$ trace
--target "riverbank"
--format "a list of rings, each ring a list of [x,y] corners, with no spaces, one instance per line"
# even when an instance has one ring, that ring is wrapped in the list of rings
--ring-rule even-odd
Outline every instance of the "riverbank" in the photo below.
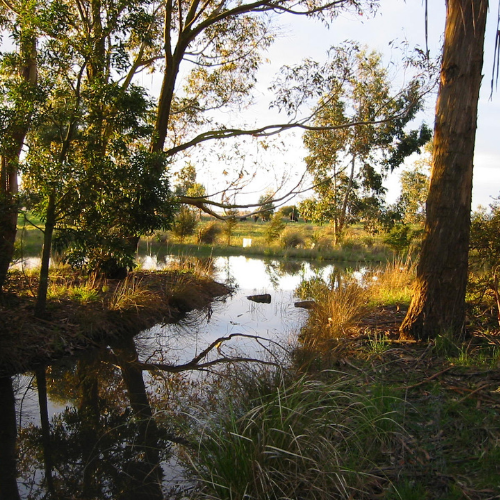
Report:
[[[47,319],[40,319],[33,316],[37,278],[20,272],[11,273],[9,284],[0,306],[0,369],[2,375],[12,375],[58,358],[90,349],[110,339],[125,335],[134,335],[159,323],[171,323],[177,321],[188,311],[205,307],[213,300],[230,292],[227,286],[216,282],[209,276],[187,272],[183,270],[155,272],[139,271],[131,273],[124,281],[83,277],[73,273],[53,271]]]
[[[190,499],[214,498],[228,500],[247,496],[253,498],[352,499],[421,500],[486,499],[500,498],[499,467],[500,445],[500,332],[497,325],[487,329],[474,321],[474,310],[470,308],[467,343],[444,333],[430,342],[400,341],[398,329],[409,305],[414,268],[399,264],[364,275],[366,288],[351,279],[331,283],[315,277],[302,283],[299,293],[315,298],[315,304],[303,328],[289,368],[277,373],[263,370],[250,375],[242,368],[231,373],[233,382],[229,389],[224,385],[217,407],[204,408],[203,415],[212,415],[190,440],[196,442],[196,452],[187,449],[186,467],[198,481],[199,489]]]

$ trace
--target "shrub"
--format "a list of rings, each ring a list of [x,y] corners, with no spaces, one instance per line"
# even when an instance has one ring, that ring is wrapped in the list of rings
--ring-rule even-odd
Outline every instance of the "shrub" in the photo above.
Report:
[[[197,218],[195,212],[188,208],[183,206],[180,210],[174,222],[172,229],[173,233],[182,243],[186,237],[194,234],[197,223]]]
[[[412,233],[410,225],[401,224],[397,224],[391,229],[383,241],[390,246],[393,250],[398,251],[403,251],[408,249],[410,245],[412,237]]]
[[[231,244],[232,235],[236,226],[238,222],[237,217],[238,213],[237,210],[229,210],[225,213],[227,213],[228,218],[224,220],[224,225],[222,231],[226,237],[226,242],[228,246]]]
[[[291,228],[287,228],[281,236],[281,243],[284,248],[296,248],[305,245],[304,236],[299,232]]]
[[[279,212],[273,216],[268,225],[265,232],[265,238],[267,243],[269,244],[275,240],[278,240],[286,226],[282,219],[282,215]]]
[[[222,230],[220,226],[217,222],[213,221],[200,228],[198,232],[197,241],[200,244],[214,244],[218,236]]]

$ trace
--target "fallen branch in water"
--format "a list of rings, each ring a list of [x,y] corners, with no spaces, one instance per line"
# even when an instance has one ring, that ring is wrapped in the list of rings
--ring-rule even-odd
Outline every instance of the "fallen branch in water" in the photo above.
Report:
[[[153,363],[136,361],[132,363],[138,368],[145,371],[150,371],[159,370],[174,373],[179,373],[185,371],[200,371],[219,364],[238,363],[244,362],[257,363],[268,366],[281,367],[280,363],[273,361],[268,361],[251,357],[227,356],[222,353],[221,349],[224,343],[236,338],[243,338],[255,340],[258,344],[270,354],[275,356],[266,346],[261,343],[262,341],[273,344],[284,350],[283,346],[272,340],[255,335],[251,335],[239,333],[234,333],[227,336],[221,337],[215,340],[206,348],[188,362],[178,365],[163,363]],[[204,361],[211,352],[216,349],[220,357],[216,359],[208,361]]]

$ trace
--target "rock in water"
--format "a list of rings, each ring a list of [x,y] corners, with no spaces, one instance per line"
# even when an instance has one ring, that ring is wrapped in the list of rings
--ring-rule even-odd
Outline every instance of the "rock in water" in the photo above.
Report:
[[[304,301],[299,301],[294,303],[294,306],[306,309],[312,309],[315,305],[316,304],[314,300],[306,300]]]
[[[271,295],[269,294],[259,294],[257,295],[253,295],[247,296],[247,299],[258,303],[271,303]]]

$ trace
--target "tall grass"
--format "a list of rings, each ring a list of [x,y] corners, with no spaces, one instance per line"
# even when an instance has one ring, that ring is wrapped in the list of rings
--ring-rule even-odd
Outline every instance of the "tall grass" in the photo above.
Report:
[[[315,277],[302,283],[295,292],[303,299],[313,299],[315,304],[311,310],[306,324],[302,330],[301,340],[304,346],[309,349],[324,349],[330,340],[336,339],[345,335],[347,330],[351,326],[359,319],[363,312],[368,298],[367,289],[352,279],[336,282],[327,283],[323,279]]]
[[[245,398],[240,400],[233,397],[231,406],[208,423],[200,434],[197,452],[189,456],[189,466],[193,476],[202,486],[198,499],[303,499],[368,498],[376,480],[370,475],[374,463],[380,464],[383,460],[383,450],[399,427],[392,412],[386,410],[390,405],[379,397],[368,398],[351,391],[352,381],[338,375],[333,382],[314,381],[303,378],[289,385],[281,384],[271,393],[250,402]]]
[[[108,309],[114,311],[121,311],[146,307],[153,305],[157,302],[157,299],[152,291],[143,286],[142,279],[138,278],[132,274],[127,276],[124,280],[120,281],[114,290],[108,304]]]
[[[410,259],[397,258],[385,265],[371,271],[365,278],[365,282],[369,288],[369,297],[371,305],[394,305],[409,304],[412,295],[413,285],[416,273],[416,264]]]

